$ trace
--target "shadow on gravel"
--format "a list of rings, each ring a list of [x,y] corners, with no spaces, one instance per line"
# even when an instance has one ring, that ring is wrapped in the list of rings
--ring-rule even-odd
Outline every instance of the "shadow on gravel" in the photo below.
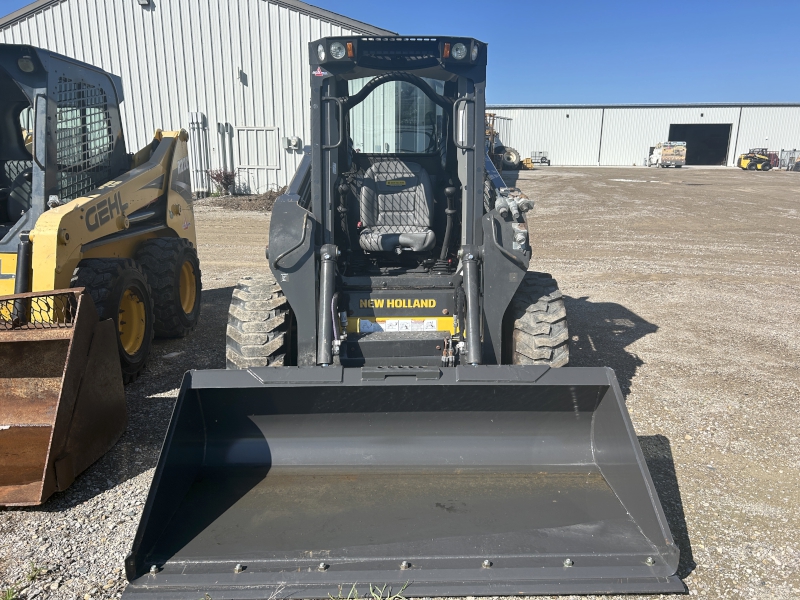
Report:
[[[576,298],[564,296],[571,334],[570,357],[570,366],[607,366],[614,369],[622,391],[627,398],[632,380],[643,361],[636,355],[625,348],[641,338],[658,330],[658,326],[647,321],[620,304],[609,302],[591,302],[586,297]]]
[[[632,380],[643,361],[635,354],[626,349],[632,343],[658,330],[658,326],[649,322],[622,305],[610,302],[591,302],[586,297],[576,298],[564,296],[572,338],[570,349],[570,366],[607,366],[614,369],[624,396],[629,394]],[[661,435],[649,436],[639,436],[639,441],[673,536],[681,554],[677,575],[683,579],[695,569],[695,564],[687,529],[682,501],[669,440]]]
[[[673,537],[680,550],[680,559],[677,575],[684,580],[696,567],[689,538],[681,496],[669,440],[664,435],[638,436],[645,459],[667,519]]]

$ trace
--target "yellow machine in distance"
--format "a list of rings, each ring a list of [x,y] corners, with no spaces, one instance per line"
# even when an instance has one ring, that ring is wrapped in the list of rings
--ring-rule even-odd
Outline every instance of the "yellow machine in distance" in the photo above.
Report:
[[[0,44],[0,236],[0,505],[36,504],[69,485],[73,478],[112,446],[125,429],[126,417],[123,383],[132,382],[145,368],[154,336],[180,337],[196,327],[200,310],[201,274],[197,255],[186,131],[156,131],[151,143],[134,154],[127,154],[118,105],[123,101],[121,79],[92,66],[32,46]]]
[[[755,149],[750,149],[748,153],[740,155],[737,162],[737,165],[744,170],[751,170],[769,171],[772,167],[771,160],[768,154],[768,149],[764,148],[753,148]]]

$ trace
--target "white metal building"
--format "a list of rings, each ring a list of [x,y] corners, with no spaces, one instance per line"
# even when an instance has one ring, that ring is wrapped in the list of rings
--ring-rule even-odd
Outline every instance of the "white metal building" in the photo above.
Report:
[[[281,138],[298,136],[305,145],[309,140],[310,71],[308,65],[308,42],[322,37],[355,34],[390,35],[394,33],[294,0],[227,0],[220,2],[201,0],[39,0],[0,20],[0,42],[35,45],[84,61],[122,77],[125,100],[121,108],[126,140],[130,152],[148,144],[155,129],[189,129],[194,190],[203,191],[209,184],[205,171],[211,167],[238,171],[241,189],[259,192],[288,183],[299,162],[300,152],[284,149]]]
[[[498,115],[496,126],[502,143],[518,150],[523,157],[531,156],[532,152],[547,152],[552,165],[592,165],[609,166],[642,165],[651,147],[663,141],[687,141],[687,164],[698,164],[735,166],[738,155],[751,149],[764,147],[775,150],[800,148],[800,104],[686,104],[682,105],[615,105],[603,106],[581,105],[493,105],[486,109]]]

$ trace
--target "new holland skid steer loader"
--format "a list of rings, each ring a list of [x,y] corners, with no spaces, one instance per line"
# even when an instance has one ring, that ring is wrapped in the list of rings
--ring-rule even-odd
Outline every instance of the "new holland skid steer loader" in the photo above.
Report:
[[[485,154],[484,101],[487,46],[473,38],[325,38],[310,44],[311,146],[286,194],[273,206],[267,269],[244,279],[233,294],[228,327],[227,370],[190,372],[186,374],[127,564],[127,598],[217,598],[324,597],[386,585],[406,596],[680,592],[685,588],[675,574],[679,557],[613,372],[605,368],[566,368],[568,338],[563,301],[551,276],[527,271],[531,252],[525,214],[532,202],[505,186]]]
[[[113,445],[127,426],[123,385],[137,377],[147,361],[153,335],[182,336],[194,327],[199,315],[201,286],[191,202],[185,131],[156,132],[153,142],[132,156],[127,154],[119,114],[122,92],[119,78],[69,58],[29,46],[0,44],[0,211],[0,505],[41,504],[53,491],[64,489],[78,474]]]

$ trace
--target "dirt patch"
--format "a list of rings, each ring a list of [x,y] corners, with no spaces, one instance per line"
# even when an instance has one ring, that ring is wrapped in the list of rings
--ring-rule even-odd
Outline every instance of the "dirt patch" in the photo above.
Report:
[[[284,194],[287,188],[283,187],[275,191],[269,191],[263,194],[257,195],[237,195],[213,197],[208,199],[207,205],[224,208],[230,210],[235,210],[265,212],[271,211],[275,201],[280,195]]]

